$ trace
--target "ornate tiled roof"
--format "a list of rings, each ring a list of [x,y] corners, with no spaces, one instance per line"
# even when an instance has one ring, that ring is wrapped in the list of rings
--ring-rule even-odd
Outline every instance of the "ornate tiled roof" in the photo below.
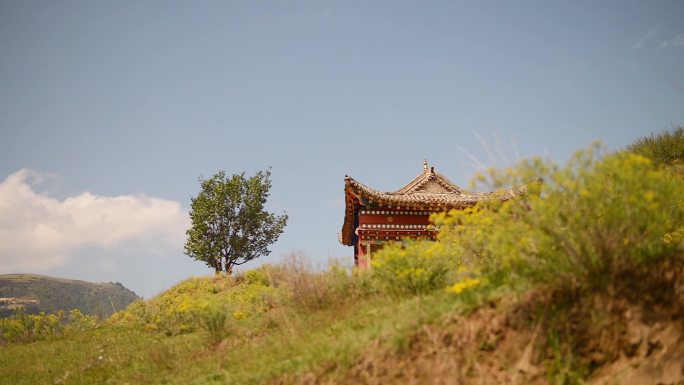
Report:
[[[462,209],[473,206],[481,201],[496,199],[507,200],[525,193],[527,186],[522,186],[495,192],[479,193],[467,192],[439,173],[434,171],[434,167],[428,168],[425,162],[423,173],[402,188],[394,192],[382,192],[369,187],[348,176],[345,177],[345,200],[346,206],[344,223],[340,237],[341,243],[352,246],[352,235],[354,231],[355,211],[357,206],[370,204],[390,208],[440,212],[455,209]]]

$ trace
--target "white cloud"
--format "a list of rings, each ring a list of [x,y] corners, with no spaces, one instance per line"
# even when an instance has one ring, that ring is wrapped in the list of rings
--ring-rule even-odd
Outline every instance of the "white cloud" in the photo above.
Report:
[[[684,33],[682,33],[678,35],[669,40],[668,40],[661,42],[660,46],[661,48],[678,47],[684,46]]]
[[[181,253],[186,229],[189,223],[188,215],[179,202],[141,195],[100,196],[87,192],[60,200],[35,191],[31,182],[39,181],[42,175],[26,169],[22,169],[12,174],[0,183],[0,272],[43,272],[67,265],[79,249],[94,248],[115,259],[118,253],[135,244],[140,255],[163,256],[173,253]]]
[[[632,49],[634,50],[638,50],[643,47],[646,42],[651,38],[654,36],[656,30],[657,29],[653,28],[640,37],[640,39],[632,45]]]

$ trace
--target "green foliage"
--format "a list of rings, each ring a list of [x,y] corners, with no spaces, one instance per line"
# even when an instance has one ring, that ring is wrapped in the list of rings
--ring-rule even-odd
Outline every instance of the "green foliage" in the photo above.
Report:
[[[653,133],[647,137],[643,137],[638,139],[627,147],[627,151],[642,155],[651,159],[657,166],[681,166],[684,161],[684,127],[678,126],[671,130],[658,133]]]
[[[80,310],[76,309],[72,309],[69,313],[67,324],[70,330],[77,332],[81,332],[83,331],[92,329],[96,327],[100,324],[100,321],[95,317],[83,314]],[[57,314],[61,317],[61,312]]]
[[[448,290],[456,294],[484,284],[521,286],[552,282],[561,285],[576,285],[599,290],[632,264],[644,264],[672,252],[680,246],[684,237],[684,181],[659,168],[647,158],[629,153],[603,154],[600,146],[596,145],[586,150],[577,152],[564,167],[537,158],[521,162],[518,166],[504,170],[493,169],[478,179],[494,188],[528,183],[525,197],[505,201],[495,200],[468,209],[433,215],[432,220],[440,229],[438,241],[433,243],[421,242],[387,246],[373,256],[373,274],[385,292],[395,296],[426,293],[449,284]]]
[[[433,215],[432,222],[441,229],[435,243],[420,242],[390,245],[373,255],[372,273],[382,292],[395,297],[427,293],[443,287],[465,306],[480,303],[486,294],[540,286],[550,290],[589,295],[606,295],[612,292],[628,271],[639,271],[681,251],[684,241],[684,181],[645,157],[631,153],[604,154],[599,144],[578,152],[563,166],[537,158],[525,161],[513,168],[502,170],[493,169],[478,178],[492,188],[527,185],[524,197],[503,201],[494,200],[468,209]],[[565,384],[579,383],[588,374],[587,358],[578,356],[573,336],[565,329],[557,334],[554,328],[565,325],[573,301],[549,310],[552,320],[541,321],[548,333],[542,356],[550,383]]]
[[[422,295],[443,287],[447,284],[448,276],[450,271],[455,271],[457,266],[457,259],[452,258],[447,254],[445,244],[433,242],[422,241],[406,245],[398,244],[392,244],[386,246],[373,255],[372,264],[372,273],[374,278],[382,291],[387,293],[396,298],[409,295]]]
[[[275,289],[260,282],[250,282],[248,281],[231,287],[225,294],[225,298],[233,309],[233,319],[242,319],[265,312],[272,306],[274,299],[278,294]]]
[[[683,182],[660,170],[648,159],[637,155],[621,153],[602,156],[599,147],[576,153],[566,166],[562,167],[537,159],[523,162],[514,169],[504,170],[490,170],[488,177],[481,177],[492,186],[515,185],[536,176],[543,176],[543,184],[531,183],[526,198],[485,204],[470,209],[433,216],[433,221],[442,228],[438,241],[452,250],[460,250],[460,253],[451,255],[472,270],[481,272],[490,282],[515,284],[556,282],[562,284],[580,284],[598,289],[625,266],[634,263],[646,263],[673,250],[678,244],[669,237],[675,239],[684,222]]]
[[[465,256],[471,258],[495,278],[507,277],[512,280],[517,276],[529,279],[535,283],[548,282],[553,279],[568,283],[581,283],[598,289],[624,267],[636,263],[647,263],[674,250],[679,245],[666,239],[684,226],[684,183],[659,169],[648,159],[637,155],[621,153],[601,156],[598,146],[588,150],[577,152],[564,168],[538,161],[525,162],[512,171],[489,173],[493,183],[520,182],[520,178],[535,174],[543,176],[545,182],[540,186],[532,186],[527,198],[478,208],[467,212],[457,212],[435,219],[449,229],[442,236],[461,243],[466,251]]]
[[[11,317],[0,319],[0,336],[3,342],[19,342],[24,343],[31,342],[51,336],[55,335],[61,332],[61,321],[63,316],[63,312],[53,315],[46,315],[45,313],[35,314],[27,314],[21,310]]]
[[[375,341],[389,339],[398,334],[406,335],[427,322],[436,320],[453,309],[452,299],[440,292],[434,297],[410,298],[400,302],[392,301],[381,295],[358,298],[329,306],[322,310],[306,310],[286,300],[264,314],[252,316],[242,321],[226,319],[226,329],[222,334],[223,343],[215,344],[203,326],[195,332],[169,336],[161,332],[147,331],[130,324],[105,325],[93,330],[27,345],[15,344],[0,347],[0,383],[10,383],[14,385],[54,383],[63,384],[202,384],[206,383],[243,384],[293,383],[298,373],[315,372],[322,367],[339,370],[352,365],[369,346],[375,346]],[[272,324],[265,324],[266,319],[273,320]]]
[[[107,321],[111,324],[120,325],[136,325],[150,331],[159,331],[167,335],[179,335],[202,329],[209,331],[213,338],[223,333],[232,320],[243,320],[267,311],[276,294],[274,289],[264,284],[262,268],[255,272],[248,272],[247,276],[252,277],[255,281],[234,279],[230,276],[222,275],[206,278],[194,277],[184,281],[158,296],[147,301],[137,301],[124,311],[116,313]]]
[[[72,310],[66,318],[64,311],[60,311],[54,314],[47,314],[43,312],[36,314],[27,314],[21,309],[12,316],[0,319],[0,344],[15,343],[28,343],[48,338],[61,336],[67,333],[78,332],[92,329],[98,326],[100,322],[94,317],[85,315],[77,309]]]
[[[268,286],[270,285],[268,273],[270,266],[266,265],[256,269],[249,270],[245,272],[244,277],[247,282],[251,284],[258,284],[264,286]]]
[[[550,331],[547,340],[551,356],[546,367],[546,372],[548,383],[552,385],[580,385],[584,383],[582,380],[584,372],[576,370],[577,365],[574,361],[574,355],[567,345],[563,343],[555,331]]]
[[[221,341],[225,335],[226,331],[227,321],[229,312],[225,303],[218,301],[213,301],[205,304],[205,305],[199,313],[199,318],[202,326],[209,334],[212,343],[217,343]]]
[[[370,287],[364,275],[351,275],[349,270],[336,263],[331,263],[328,269],[316,272],[302,258],[292,258],[277,266],[266,265],[234,276],[221,275],[201,278],[197,277],[188,279],[150,300],[135,302],[124,311],[114,314],[108,321],[109,325],[134,326],[152,332],[160,332],[170,336],[190,333],[202,329],[207,330],[215,342],[220,340],[219,336],[230,334],[237,326],[263,323],[269,327],[277,327],[282,313],[319,311],[344,305],[367,295]],[[278,315],[266,314],[276,311]]]
[[[190,215],[191,219],[191,227],[187,232],[188,238],[185,245],[185,253],[197,260],[203,261],[217,272],[225,271],[230,274],[234,266],[241,265],[260,256],[269,254],[268,246],[278,239],[287,222],[287,214],[277,216],[263,209],[271,189],[270,170],[256,172],[254,176],[247,178],[244,173],[227,176],[224,171],[220,171],[211,178],[206,180],[200,178],[201,190],[197,197],[192,199]]]

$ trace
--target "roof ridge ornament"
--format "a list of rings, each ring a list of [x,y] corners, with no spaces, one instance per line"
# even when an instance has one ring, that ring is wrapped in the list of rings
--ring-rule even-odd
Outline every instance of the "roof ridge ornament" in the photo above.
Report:
[[[424,172],[427,172],[428,170],[428,164],[427,157],[424,157],[423,168]]]

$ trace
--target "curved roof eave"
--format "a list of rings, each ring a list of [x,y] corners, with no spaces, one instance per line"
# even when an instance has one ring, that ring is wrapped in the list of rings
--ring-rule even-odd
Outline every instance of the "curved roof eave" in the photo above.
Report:
[[[447,211],[453,209],[462,209],[473,206],[480,202],[495,199],[507,200],[524,194],[527,190],[527,185],[491,192],[466,192],[440,174],[432,170],[426,171],[401,189],[394,192],[382,192],[365,185],[348,176],[345,176],[345,217],[340,239],[341,243],[349,246],[353,245],[352,236],[354,229],[354,213],[357,205],[364,205],[360,202],[365,200],[390,207],[413,209],[420,209],[432,211]],[[437,179],[440,184],[446,184],[446,191],[450,190],[454,192],[435,193],[431,192],[416,192],[421,185],[427,182],[430,178]]]

